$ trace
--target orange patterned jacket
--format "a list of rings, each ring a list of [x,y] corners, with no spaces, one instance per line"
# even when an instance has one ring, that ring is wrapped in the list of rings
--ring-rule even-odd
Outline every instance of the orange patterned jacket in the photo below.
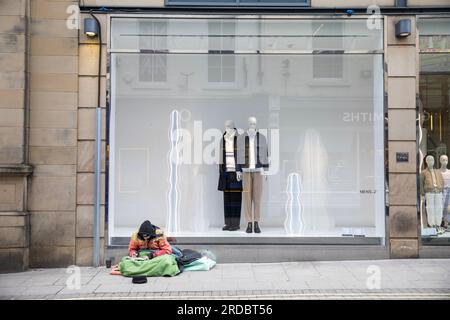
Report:
[[[138,254],[138,250],[154,250],[154,256],[160,256],[166,254],[171,254],[172,250],[171,246],[165,237],[161,229],[156,229],[156,237],[148,240],[149,241],[142,240],[138,238],[137,232],[133,233],[130,240],[129,247],[129,255],[132,257],[134,253]]]

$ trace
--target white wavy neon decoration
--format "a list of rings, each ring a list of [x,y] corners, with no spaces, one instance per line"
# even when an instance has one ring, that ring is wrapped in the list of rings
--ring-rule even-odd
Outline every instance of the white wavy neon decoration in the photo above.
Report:
[[[418,142],[419,158],[419,175],[423,174],[422,173],[422,168],[424,155],[421,149],[421,146],[423,135],[421,120],[421,115],[420,112],[418,116],[419,136]],[[419,197],[420,201],[419,209],[421,213],[422,213],[423,202],[423,198],[421,197]],[[420,214],[420,219],[421,229],[425,229],[423,227],[423,215],[424,214]]]
[[[418,141],[419,148],[418,146],[419,152],[419,173],[423,172],[422,171],[422,167],[423,161],[424,156],[422,151],[420,147],[421,141],[422,143],[423,133],[421,123],[421,116],[419,113],[418,117],[419,129],[419,143]]]
[[[287,180],[287,185],[286,192],[288,197],[285,206],[286,218],[284,224],[285,230],[287,234],[292,235],[303,235],[305,227],[303,216],[303,204],[301,200],[301,194],[302,190],[300,174],[296,173],[289,173]]]
[[[176,234],[179,230],[179,203],[178,180],[179,180],[178,173],[178,165],[180,164],[179,143],[181,139],[180,126],[180,113],[176,109],[171,112],[170,116],[169,137],[170,147],[168,155],[169,167],[169,187],[167,201],[168,199],[168,205],[166,229],[166,234],[171,235]]]

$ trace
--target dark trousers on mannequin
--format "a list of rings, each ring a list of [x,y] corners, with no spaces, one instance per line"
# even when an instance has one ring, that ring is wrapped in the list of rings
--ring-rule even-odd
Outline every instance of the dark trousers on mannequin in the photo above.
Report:
[[[240,225],[241,208],[242,198],[242,191],[223,191],[224,197],[224,211],[225,225],[232,227],[239,227]]]

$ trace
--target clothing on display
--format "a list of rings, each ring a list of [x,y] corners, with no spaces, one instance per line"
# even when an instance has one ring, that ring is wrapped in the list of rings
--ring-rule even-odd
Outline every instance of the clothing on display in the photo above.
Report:
[[[224,133],[221,142],[221,150],[219,166],[219,177],[218,190],[223,191],[224,211],[224,219],[225,225],[223,230],[234,231],[239,229],[242,203],[242,182],[237,179],[236,169],[240,169],[237,159],[238,134],[236,129],[233,129],[231,133],[227,132]]]
[[[236,171],[240,171],[240,166],[237,161],[237,157],[238,152],[237,148],[238,144],[238,138],[237,134],[232,138],[233,144],[232,151],[228,151],[233,153],[233,157],[234,161],[230,160],[231,155],[227,155],[225,138],[225,134],[224,134],[221,141],[221,150],[219,162],[219,174],[218,191],[242,191],[242,182],[236,179]],[[234,165],[234,171],[232,168],[232,162]],[[231,144],[230,140],[227,144]],[[231,148],[231,146],[228,147]]]
[[[256,170],[260,171],[263,169],[269,169],[268,154],[268,149],[266,137],[264,135],[257,131],[253,133],[247,131],[240,136],[238,142],[239,146],[238,161],[243,172],[250,172]]]
[[[228,135],[226,133],[224,134],[225,150],[225,157],[226,171],[231,172],[236,171],[236,167],[235,150],[235,144],[236,130],[233,130],[232,134]]]
[[[245,216],[248,226],[246,230],[247,233],[255,232],[260,234],[261,230],[258,223],[261,218],[262,179],[263,175],[263,171],[268,170],[269,166],[268,155],[268,147],[266,137],[256,129],[256,118],[251,116],[248,120],[249,129],[240,136],[238,140],[238,158],[239,170],[242,174],[243,186],[243,192]]]
[[[449,189],[450,187],[450,170],[448,169],[444,170],[441,170],[441,172],[443,179],[444,184],[444,188]]]
[[[240,227],[241,208],[242,202],[242,191],[223,191],[224,201],[224,206],[225,226],[228,226],[228,230],[232,231]]]
[[[443,213],[443,196],[442,192],[430,192],[425,194],[426,204],[427,217],[428,223],[431,226],[440,226],[442,221]]]
[[[249,134],[249,169],[255,169],[255,164],[256,166],[255,159],[255,134],[253,133],[254,134]]]
[[[442,167],[441,168],[441,172],[443,179],[444,184],[443,193],[443,218],[446,223],[450,222],[450,171],[447,167],[447,163],[443,164],[441,160]],[[448,161],[448,157],[443,156],[447,159],[445,160]]]
[[[262,176],[260,172],[243,172],[243,182],[244,188],[243,192],[245,217],[247,222],[255,221],[259,221],[261,217],[261,207],[262,185]]]
[[[450,202],[450,187],[443,189],[443,217],[446,222],[450,222],[450,208],[449,210]]]
[[[430,169],[426,168],[422,173],[422,177],[423,181],[422,185],[423,189],[422,188],[422,193],[425,194],[429,192],[442,192],[442,191],[444,187],[444,183],[442,175],[440,171],[436,169]]]
[[[441,171],[434,168],[434,159],[431,155],[426,157],[427,168],[421,174],[421,194],[425,195],[426,207],[428,226],[437,228],[441,226],[443,214],[443,196],[444,182],[443,177]]]

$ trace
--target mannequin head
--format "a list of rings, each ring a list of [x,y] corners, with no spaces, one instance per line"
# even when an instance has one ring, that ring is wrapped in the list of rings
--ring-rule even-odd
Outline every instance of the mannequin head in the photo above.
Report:
[[[431,169],[433,168],[435,163],[434,158],[434,157],[430,155],[428,156],[427,156],[425,160],[427,164],[427,167]]]
[[[448,156],[446,155],[442,155],[440,158],[441,169],[442,168],[447,168],[448,162]]]
[[[234,122],[231,120],[226,120],[224,124],[225,130],[227,132],[232,132],[230,131],[234,130]]]
[[[248,120],[248,127],[249,129],[254,131],[255,130],[256,130],[257,121],[255,117],[249,117]]]

